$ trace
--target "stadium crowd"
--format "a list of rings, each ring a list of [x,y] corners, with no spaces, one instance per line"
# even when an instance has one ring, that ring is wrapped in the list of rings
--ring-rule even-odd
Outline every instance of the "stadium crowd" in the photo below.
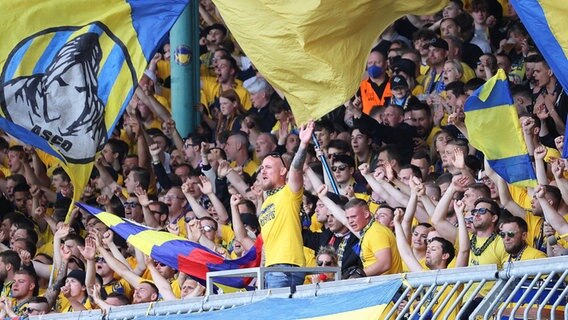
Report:
[[[82,192],[81,201],[121,217],[195,241],[229,259],[238,258],[262,240],[264,266],[340,266],[343,279],[486,264],[496,264],[563,255],[567,243],[563,240],[547,242],[548,238],[568,233],[568,184],[565,160],[560,158],[568,110],[568,97],[507,0],[451,0],[441,13],[430,16],[408,16],[398,20],[382,33],[368,57],[366,73],[355,96],[317,121],[298,126],[287,102],[262,76],[242,52],[210,0],[201,0],[201,102],[197,108],[202,120],[197,130],[186,138],[179,135],[170,111],[170,48],[167,43],[152,59],[124,116],[97,158],[89,183]],[[65,223],[73,191],[71,179],[53,158],[6,135],[0,138],[1,199],[0,258],[0,315],[12,317],[81,310],[201,296],[205,290],[200,282],[142,254],[95,217],[74,208],[70,223]],[[539,185],[535,189],[509,185],[489,167],[482,154],[470,145],[463,107],[467,97],[500,69],[505,71]],[[334,280],[332,274],[267,273],[266,287],[281,287]],[[328,161],[329,176],[320,160]]]

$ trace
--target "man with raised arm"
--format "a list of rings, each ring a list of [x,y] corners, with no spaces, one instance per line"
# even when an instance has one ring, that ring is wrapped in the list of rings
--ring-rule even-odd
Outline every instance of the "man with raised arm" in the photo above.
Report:
[[[289,168],[282,157],[277,154],[270,154],[265,157],[259,169],[261,186],[266,195],[266,199],[262,205],[259,217],[262,237],[264,241],[265,265],[269,267],[288,266],[301,267],[305,265],[303,250],[303,243],[301,231],[300,211],[303,193],[303,168],[307,153],[308,145],[314,129],[314,123],[311,121],[302,127],[299,134],[300,144]],[[304,284],[304,273],[291,273],[271,272],[266,274],[265,282],[267,288],[285,287]]]

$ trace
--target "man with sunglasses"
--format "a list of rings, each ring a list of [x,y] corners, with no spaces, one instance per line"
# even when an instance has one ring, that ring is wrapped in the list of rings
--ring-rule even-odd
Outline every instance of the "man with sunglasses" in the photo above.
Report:
[[[515,261],[536,259],[548,257],[543,252],[528,245],[526,241],[528,234],[528,227],[526,222],[520,217],[513,216],[502,220],[499,234],[503,241],[505,249],[508,254],[507,258],[504,262],[514,263]]]
[[[266,198],[260,210],[259,221],[264,242],[265,265],[269,267],[284,266],[294,266],[301,267],[305,265],[301,230],[300,209],[302,204],[303,186],[303,168],[312,134],[314,130],[314,123],[310,121],[302,126],[299,133],[300,144],[289,168],[279,154],[270,154],[265,157],[259,171],[261,187],[265,192]],[[304,283],[304,273],[289,273],[271,272],[266,275],[266,286],[270,288],[300,285]]]
[[[345,194],[347,188],[352,186],[353,190],[356,184],[353,175],[355,171],[354,167],[355,163],[354,159],[350,156],[346,155],[335,155],[332,159],[332,164],[330,168],[332,172],[340,192],[340,194]]]
[[[28,303],[26,308],[24,310],[25,314],[29,316],[36,316],[50,313],[50,309],[49,304],[46,298],[44,297],[32,297]]]
[[[499,219],[500,209],[497,203],[489,198],[478,198],[474,204],[474,208],[470,211],[473,217],[473,225],[475,229],[475,233],[471,235],[470,242],[469,266],[491,264],[496,264],[498,269],[502,269],[503,263],[507,258],[507,253],[502,240],[498,235],[498,228],[497,223]],[[471,314],[486,295],[488,294],[491,287],[486,285],[482,288],[463,314],[467,315]],[[477,286],[473,286],[465,295],[466,299],[470,298]]]

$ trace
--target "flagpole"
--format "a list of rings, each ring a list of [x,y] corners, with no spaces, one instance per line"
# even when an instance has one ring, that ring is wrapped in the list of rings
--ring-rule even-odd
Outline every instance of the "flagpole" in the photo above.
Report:
[[[321,151],[320,159],[322,166],[323,169],[328,178],[331,185],[334,193],[339,195],[339,190],[332,173],[326,158],[325,154]],[[321,150],[320,145],[315,135],[316,134],[312,134],[312,139],[316,148]]]
[[[199,56],[199,22],[198,1],[190,1],[188,5],[172,28],[170,33],[171,63],[171,90],[172,116],[176,123],[176,127],[182,137],[186,137],[189,133],[193,132],[200,118],[197,114],[195,107],[199,101],[200,96],[199,93],[199,67],[200,63]]]

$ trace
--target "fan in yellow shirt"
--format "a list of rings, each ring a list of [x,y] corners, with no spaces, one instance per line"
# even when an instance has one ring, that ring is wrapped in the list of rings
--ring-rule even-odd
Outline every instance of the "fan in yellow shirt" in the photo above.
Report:
[[[303,246],[303,240],[301,232],[300,210],[302,202],[303,184],[303,168],[307,153],[307,148],[314,130],[314,123],[310,120],[307,125],[302,127],[299,134],[300,144],[292,162],[289,166],[279,154],[270,154],[265,157],[260,168],[260,181],[262,189],[267,193],[266,199],[263,203],[260,211],[259,220],[264,245],[265,259],[265,265],[269,267],[287,266],[292,267],[300,267],[305,265]],[[270,288],[292,286],[304,283],[304,274],[299,272],[286,274],[279,272],[271,272],[266,275],[266,286]]]

